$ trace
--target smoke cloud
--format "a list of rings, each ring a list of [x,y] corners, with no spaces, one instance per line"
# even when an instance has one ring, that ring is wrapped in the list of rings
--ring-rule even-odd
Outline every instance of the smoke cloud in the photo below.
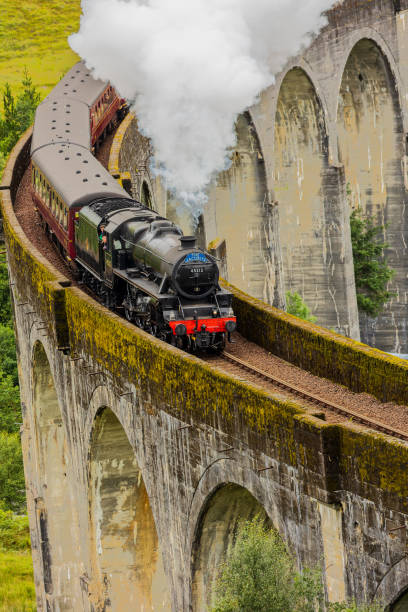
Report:
[[[287,60],[298,52],[325,23],[322,13],[334,4],[334,0],[82,0],[82,14],[80,31],[69,38],[70,45],[85,61],[96,77],[111,81],[121,94],[131,102],[143,133],[153,140],[156,170],[166,178],[167,184],[181,199],[200,207],[204,200],[203,191],[215,174],[229,165],[228,153],[235,143],[234,125],[237,115],[255,103],[260,92],[274,82],[274,75],[282,69]]]

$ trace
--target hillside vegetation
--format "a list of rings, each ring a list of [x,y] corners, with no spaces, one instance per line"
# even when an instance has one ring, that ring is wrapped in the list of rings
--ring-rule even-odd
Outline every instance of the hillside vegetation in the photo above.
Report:
[[[23,4],[12,0],[0,0],[0,176],[9,152],[19,136],[32,121],[34,110],[39,100],[45,97],[59,79],[79,59],[68,46],[67,36],[79,28],[80,0],[24,0]],[[1,259],[0,264],[0,612],[34,612],[36,608],[27,516],[20,516],[25,510],[24,478],[20,442],[18,431],[21,420],[16,358],[12,325],[6,266]]]
[[[25,67],[27,68],[35,84],[39,89],[43,98],[66,71],[78,60],[78,56],[70,49],[66,38],[71,34],[79,29],[80,0],[25,0],[21,3],[14,0],[0,0],[0,86],[2,90],[6,82],[10,84],[14,93],[18,93]]]

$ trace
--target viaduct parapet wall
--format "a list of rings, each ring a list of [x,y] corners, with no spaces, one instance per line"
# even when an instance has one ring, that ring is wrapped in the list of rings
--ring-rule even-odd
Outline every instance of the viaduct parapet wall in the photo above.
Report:
[[[300,404],[284,401],[156,340],[95,302],[52,267],[26,238],[12,210],[15,193],[28,160],[29,133],[14,150],[4,176],[1,195],[17,340],[23,416],[22,435],[38,610],[112,611],[139,610],[205,611],[216,571],[240,519],[264,512],[296,555],[300,567],[323,561],[325,586],[329,600],[381,597],[388,605],[408,589],[406,547],[408,446],[354,425],[331,425],[306,412]],[[320,374],[385,399],[407,401],[407,367],[403,362],[298,320],[235,290],[235,302],[242,333],[264,342],[271,350]]]

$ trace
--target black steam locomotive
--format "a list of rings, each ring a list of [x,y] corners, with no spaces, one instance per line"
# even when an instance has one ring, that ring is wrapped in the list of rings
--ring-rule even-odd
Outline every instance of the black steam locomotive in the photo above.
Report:
[[[184,236],[177,226],[129,196],[92,155],[90,147],[96,147],[111,125],[123,111],[123,104],[110,84],[94,80],[83,63],[78,63],[61,81],[37,110],[31,149],[32,167],[32,196],[47,232],[84,280],[110,308],[124,308],[126,318],[148,332],[180,348],[188,350],[211,349],[221,351],[237,324],[232,308],[232,294],[220,288],[218,266],[213,257],[196,246],[194,237]]]

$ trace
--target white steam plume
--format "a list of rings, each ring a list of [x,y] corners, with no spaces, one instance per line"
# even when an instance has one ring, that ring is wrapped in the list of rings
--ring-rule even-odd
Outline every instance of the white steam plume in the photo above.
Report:
[[[201,205],[203,191],[215,174],[228,166],[228,150],[235,145],[234,124],[237,116],[255,102],[259,93],[274,81],[274,75],[280,71],[289,57],[295,55],[326,22],[321,13],[334,4],[334,0],[83,0],[80,31],[70,37],[70,45],[94,71],[95,76],[112,82],[121,94],[132,102],[142,132],[153,140],[157,169],[167,180],[167,184],[181,199]]]

